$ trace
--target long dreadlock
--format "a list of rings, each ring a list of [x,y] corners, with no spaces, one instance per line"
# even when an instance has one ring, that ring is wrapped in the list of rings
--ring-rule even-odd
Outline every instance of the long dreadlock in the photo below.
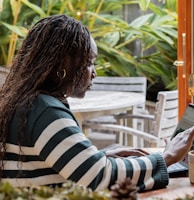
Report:
[[[20,133],[18,139],[18,144],[22,146],[22,139],[24,135],[24,131],[27,121],[27,115],[31,108],[34,99],[40,92],[52,95],[58,98],[62,98],[65,93],[68,97],[76,86],[78,87],[80,79],[89,63],[91,54],[90,43],[90,35],[87,28],[78,21],[70,17],[63,15],[55,15],[43,19],[36,23],[29,32],[21,47],[12,63],[7,79],[0,92],[0,163],[0,173],[2,172],[3,166],[3,162],[6,151],[6,141],[9,133],[9,129],[11,121],[15,112],[22,107],[25,109],[25,113],[22,117],[20,127]],[[57,73],[63,70],[65,68],[67,76],[63,79],[58,77]]]

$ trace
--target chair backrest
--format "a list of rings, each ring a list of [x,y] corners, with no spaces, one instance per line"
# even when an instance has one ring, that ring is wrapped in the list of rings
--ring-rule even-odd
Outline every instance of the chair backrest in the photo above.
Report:
[[[141,93],[144,95],[146,95],[147,83],[147,81],[145,77],[110,77],[102,76],[98,76],[94,79],[93,84],[93,85],[91,89],[93,90],[118,91],[128,91]]]
[[[119,91],[132,92],[136,92],[142,94],[146,100],[147,81],[148,80],[144,77],[112,77],[102,76],[98,76],[94,79],[93,83],[93,87],[92,85],[91,90],[95,90],[110,91]],[[144,105],[139,106],[143,108],[146,106]]]
[[[165,139],[169,140],[175,130],[178,123],[178,90],[173,90],[175,91],[160,91],[158,94],[157,98],[156,109],[154,114],[155,118],[153,122],[153,127],[152,131],[153,135],[157,136],[158,138],[162,139],[158,145],[160,147],[161,147],[165,146],[165,142],[164,144],[163,139]]]

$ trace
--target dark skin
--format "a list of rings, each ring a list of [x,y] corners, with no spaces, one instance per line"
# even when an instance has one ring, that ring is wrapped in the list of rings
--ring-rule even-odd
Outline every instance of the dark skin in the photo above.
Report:
[[[145,156],[149,154],[149,153],[141,149],[124,148],[116,148],[118,149],[110,150],[109,150],[106,152],[107,156],[114,157],[122,157],[135,156],[139,157],[140,156]]]
[[[96,72],[94,65],[94,61],[96,60],[97,54],[97,47],[95,42],[93,38],[91,37],[90,36],[91,46],[91,54],[92,56],[90,65],[88,66],[87,67],[84,74],[83,75],[79,83],[79,87],[75,88],[71,95],[71,97],[79,98],[83,98],[84,97],[87,90],[89,90],[92,84],[92,81],[96,76],[97,75]]]
[[[181,133],[177,134],[167,145],[165,149],[162,154],[167,166],[168,166],[181,160],[186,156],[188,152],[191,148],[193,142],[194,134],[194,126],[190,128]],[[147,155],[147,153],[140,149],[122,148],[121,149],[111,150],[110,150],[106,152],[107,156],[116,157],[138,156],[143,156]]]
[[[163,156],[167,165],[168,166],[181,160],[186,156],[188,152],[191,148],[193,142],[194,134],[194,126],[190,128],[181,133],[177,134],[167,145],[163,153]]]

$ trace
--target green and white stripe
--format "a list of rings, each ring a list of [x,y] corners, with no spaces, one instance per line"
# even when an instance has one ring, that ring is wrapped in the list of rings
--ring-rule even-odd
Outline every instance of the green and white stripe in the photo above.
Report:
[[[39,95],[35,101],[33,109],[29,114],[28,123],[28,128],[26,129],[24,141],[21,150],[17,144],[17,140],[18,132],[16,128],[18,126],[19,120],[17,116],[23,113],[16,113],[11,125],[10,134],[7,144],[6,162],[4,168],[2,181],[8,181],[14,186],[18,186],[20,187],[34,185],[53,185],[63,183],[65,179],[71,179],[79,184],[88,186],[95,190],[101,190],[108,187],[117,180],[121,180],[128,176],[131,176],[133,182],[139,186],[140,190],[165,187],[168,183],[168,175],[166,169],[165,163],[160,154],[150,155],[146,157],[141,157],[136,159],[126,158],[112,158],[106,157],[105,153],[99,150],[94,146],[90,142],[81,131],[73,115],[69,109],[68,106],[63,104],[53,97],[46,95]],[[22,158],[20,162],[18,162],[18,158]]]

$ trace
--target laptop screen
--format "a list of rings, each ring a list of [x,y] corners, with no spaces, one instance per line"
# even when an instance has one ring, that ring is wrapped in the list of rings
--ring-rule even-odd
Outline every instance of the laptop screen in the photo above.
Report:
[[[171,139],[177,135],[179,133],[189,128],[194,125],[194,104],[192,104],[190,103],[186,109],[186,110],[177,126],[177,129],[176,127],[175,131],[172,136]],[[192,149],[194,149],[194,142],[193,145]]]

